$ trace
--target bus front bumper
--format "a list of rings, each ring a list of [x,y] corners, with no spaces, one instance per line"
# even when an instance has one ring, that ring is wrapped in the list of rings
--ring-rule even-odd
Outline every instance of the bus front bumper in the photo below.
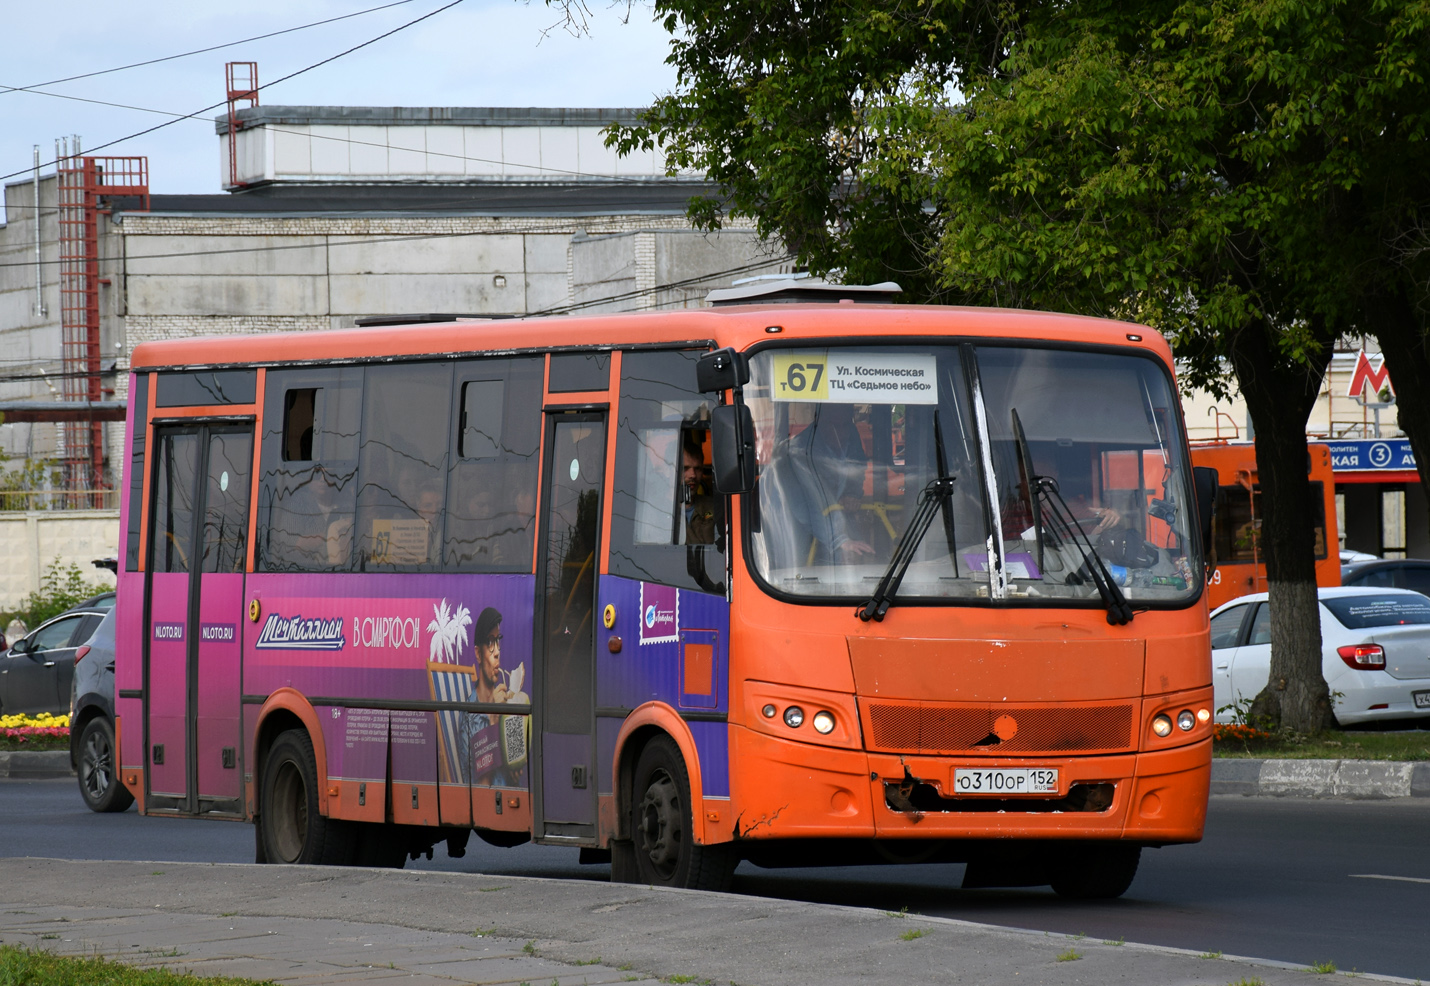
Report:
[[[731,795],[738,815],[733,834],[738,839],[823,838],[930,839],[1116,839],[1148,844],[1199,842],[1204,829],[1211,768],[1211,739],[1161,751],[1090,757],[968,758],[888,755],[792,742],[734,726],[731,739],[743,769]],[[1056,768],[1057,790],[1041,796],[953,795],[955,770],[967,768]]]

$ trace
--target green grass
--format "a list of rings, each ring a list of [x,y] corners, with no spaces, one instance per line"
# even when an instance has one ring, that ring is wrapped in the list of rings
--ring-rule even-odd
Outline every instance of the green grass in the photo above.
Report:
[[[538,953],[535,940],[528,940],[521,950],[529,956],[536,956]]]
[[[1430,761],[1430,731],[1405,732],[1333,731],[1293,740],[1277,738],[1261,741],[1244,742],[1239,740],[1215,741],[1214,757],[1234,759],[1255,758],[1286,759],[1344,759],[1398,761]]]
[[[1082,954],[1071,948],[1066,951],[1058,955],[1056,960],[1059,962],[1067,962],[1079,960],[1083,958]]]
[[[1221,959],[1224,954],[1220,951],[1210,951],[1201,954],[1199,958],[1209,960]]]
[[[1228,986],[1266,986],[1265,981],[1258,977],[1252,977],[1248,978],[1244,977],[1232,983],[1229,983]]]
[[[0,983],[19,983],[28,986],[260,986],[260,981],[226,977],[204,977],[163,969],[137,969],[101,958],[82,958],[54,955],[43,951],[4,945],[0,947]],[[262,986],[272,986],[272,981],[262,981]]]
[[[44,736],[8,737],[0,736],[0,752],[40,751],[69,750],[69,736]]]
[[[928,932],[923,929],[911,929],[901,934],[900,938],[905,941],[912,941],[925,936]]]
[[[1322,961],[1314,962],[1309,966],[1309,971],[1318,974],[1330,974],[1336,972],[1337,968],[1336,964],[1332,961]]]

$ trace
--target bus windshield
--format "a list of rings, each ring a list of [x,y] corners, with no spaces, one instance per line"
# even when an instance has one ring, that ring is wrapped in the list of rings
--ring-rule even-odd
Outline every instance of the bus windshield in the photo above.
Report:
[[[939,509],[912,556],[895,603],[959,599],[1105,603],[1097,575],[1116,584],[1133,606],[1186,604],[1196,595],[1201,562],[1176,392],[1161,364],[1141,356],[1012,345],[902,345],[761,351],[751,358],[751,382],[744,392],[756,423],[759,478],[750,534],[751,556],[759,578],[776,593],[822,601],[867,599],[884,575],[922,495],[940,497]],[[923,492],[939,477],[953,477],[952,493]]]

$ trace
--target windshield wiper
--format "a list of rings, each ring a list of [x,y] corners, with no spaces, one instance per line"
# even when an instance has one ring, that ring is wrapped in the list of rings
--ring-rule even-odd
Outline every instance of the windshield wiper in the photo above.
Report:
[[[1108,624],[1120,626],[1131,622],[1134,615],[1132,608],[1086,534],[1076,522],[1061,495],[1056,480],[1050,477],[1032,476],[1031,481],[1036,496],[1045,498],[1046,514],[1050,525],[1061,540],[1073,543],[1083,559],[1082,568],[1097,588],[1106,606]],[[1076,572],[1068,580],[1076,578]]]
[[[883,620],[895,597],[902,580],[925,534],[947,498],[952,494],[956,477],[944,476],[933,480],[920,492],[916,510],[884,574],[870,599],[855,612],[863,622]]]
[[[1028,502],[1031,515],[1036,549],[1036,565],[1040,574],[1045,571],[1045,554],[1041,502],[1034,488],[1036,480],[1030,451],[1022,424],[1016,408],[1011,408],[1011,416],[1020,477],[1021,493]]]

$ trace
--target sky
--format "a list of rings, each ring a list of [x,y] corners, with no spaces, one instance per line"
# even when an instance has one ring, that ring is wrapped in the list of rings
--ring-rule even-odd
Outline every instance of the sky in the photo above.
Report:
[[[35,93],[0,90],[0,175],[5,185],[29,178],[35,144],[40,146],[43,174],[52,173],[56,138],[77,135],[85,152],[171,119],[145,110],[187,115],[224,99],[224,64],[229,61],[256,61],[260,86],[335,55],[448,5],[453,0],[411,0],[373,12],[394,0],[246,0],[240,4],[186,0],[51,0],[7,9],[5,55],[0,61],[0,87],[32,87],[49,81],[188,52],[363,11],[370,12],[288,34],[146,66],[41,87],[47,92],[134,107],[125,109]],[[363,48],[259,93],[263,105],[638,107],[674,87],[674,72],[664,64],[670,39],[642,0],[589,0],[588,31],[576,37],[559,26],[561,12],[538,0],[460,0],[457,5]],[[221,108],[94,152],[103,155],[145,155],[149,158],[150,188],[154,193],[219,193],[219,143],[212,121]]]

